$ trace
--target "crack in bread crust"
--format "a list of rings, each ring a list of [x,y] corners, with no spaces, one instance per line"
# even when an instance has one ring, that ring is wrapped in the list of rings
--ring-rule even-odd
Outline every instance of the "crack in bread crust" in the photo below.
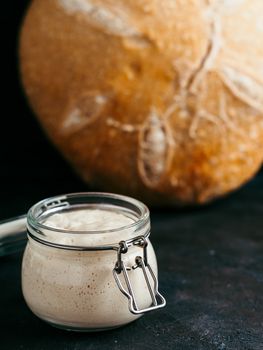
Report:
[[[152,110],[143,127],[140,133],[139,138],[139,144],[138,167],[141,177],[145,184],[150,187],[155,187],[159,182],[162,176],[167,169],[167,164],[169,153],[169,144],[167,140],[168,129],[163,119],[162,120],[155,110]]]

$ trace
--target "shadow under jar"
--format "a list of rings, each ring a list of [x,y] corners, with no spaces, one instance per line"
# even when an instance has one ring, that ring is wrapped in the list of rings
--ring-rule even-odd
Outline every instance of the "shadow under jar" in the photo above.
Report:
[[[143,203],[131,198],[114,194],[98,193],[77,193],[46,199],[36,204],[29,210],[27,218],[28,240],[22,263],[22,290],[26,302],[35,315],[47,322],[57,327],[69,330],[84,331],[95,331],[119,327],[135,320],[146,312],[165,306],[165,300],[158,291],[156,256],[149,240],[150,230],[149,210]]]

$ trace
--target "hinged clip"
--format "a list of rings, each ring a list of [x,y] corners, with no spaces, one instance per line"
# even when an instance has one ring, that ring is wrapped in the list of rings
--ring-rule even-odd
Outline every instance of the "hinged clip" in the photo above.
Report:
[[[151,267],[148,262],[147,250],[148,242],[147,238],[141,236],[136,238],[132,241],[123,241],[119,242],[119,247],[117,251],[117,261],[113,270],[113,274],[118,287],[123,294],[127,297],[129,302],[128,306],[131,313],[136,314],[142,314],[166,306],[166,299],[162,296],[158,290],[158,281]],[[139,267],[142,271],[151,297],[152,303],[149,307],[140,309],[136,300],[133,288],[129,277],[128,272],[129,271],[137,269]],[[122,255],[127,253],[130,245],[137,246],[143,248],[143,257],[139,256],[135,257],[135,264],[131,267],[126,266],[122,259]],[[124,288],[119,276],[122,272],[123,274],[125,283],[127,288]]]

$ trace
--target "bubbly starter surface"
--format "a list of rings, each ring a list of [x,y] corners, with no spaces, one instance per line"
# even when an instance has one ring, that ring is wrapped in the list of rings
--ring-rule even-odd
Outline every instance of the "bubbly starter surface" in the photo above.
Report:
[[[51,216],[45,220],[44,224],[51,227],[75,231],[102,231],[116,229],[120,228],[133,223],[134,221],[133,219],[120,213],[113,211],[98,209],[84,209],[55,214]]]

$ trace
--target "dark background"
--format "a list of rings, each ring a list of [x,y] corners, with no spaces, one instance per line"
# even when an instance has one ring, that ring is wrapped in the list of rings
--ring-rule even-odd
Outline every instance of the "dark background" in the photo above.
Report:
[[[29,0],[9,0],[2,2],[0,15],[1,21],[1,73],[2,87],[0,113],[0,190],[1,197],[0,212],[0,220],[12,216],[25,213],[32,204],[39,200],[52,195],[87,190],[88,188],[75,174],[71,168],[52,145],[44,134],[38,122],[34,116],[28,104],[21,85],[18,61],[19,32]]]
[[[23,301],[20,284],[21,254],[0,258],[0,350],[26,349],[47,350],[53,349],[96,350],[106,349],[123,350],[157,349],[180,350],[259,350],[263,349],[263,213],[263,180],[261,174],[239,191],[211,205],[202,208],[179,211],[175,209],[152,211],[152,241],[158,257],[160,287],[167,300],[167,307],[160,311],[146,315],[138,321],[121,329],[101,334],[75,334],[63,332],[52,328],[32,315]],[[0,220],[25,213],[32,204],[41,199],[57,194],[87,190],[88,186],[82,182],[49,142],[43,133],[32,113],[23,94],[19,78],[17,49],[19,28],[29,0],[8,0],[1,3],[1,62],[0,151]]]

